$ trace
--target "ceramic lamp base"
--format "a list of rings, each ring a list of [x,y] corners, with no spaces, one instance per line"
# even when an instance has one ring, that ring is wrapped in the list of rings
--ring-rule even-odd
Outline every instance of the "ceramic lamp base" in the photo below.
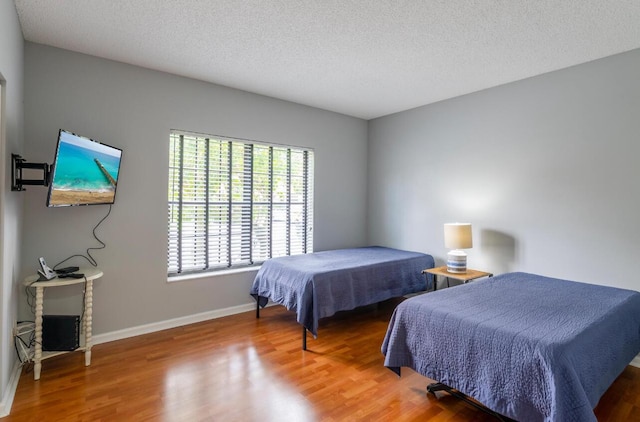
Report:
[[[467,269],[466,263],[467,259],[467,256],[465,252],[461,250],[451,250],[447,255],[447,271],[451,273],[466,273]]]

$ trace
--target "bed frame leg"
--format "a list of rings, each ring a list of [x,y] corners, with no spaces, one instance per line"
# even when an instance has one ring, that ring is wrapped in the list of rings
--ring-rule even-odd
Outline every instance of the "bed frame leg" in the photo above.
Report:
[[[256,300],[256,318],[259,319],[260,317],[260,310],[259,301],[259,297],[257,297]]]
[[[470,399],[467,395],[444,384],[438,382],[427,385],[427,392],[436,395],[435,392],[440,391],[445,391],[451,395],[457,398],[462,400],[476,408],[496,418],[500,421],[505,422],[515,422],[515,421],[496,412]]]
[[[307,331],[305,327],[303,325],[302,330],[302,350],[305,351],[307,350]]]

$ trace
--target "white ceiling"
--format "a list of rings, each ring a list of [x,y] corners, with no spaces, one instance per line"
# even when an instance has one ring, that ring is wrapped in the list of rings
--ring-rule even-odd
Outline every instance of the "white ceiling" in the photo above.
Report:
[[[127,0],[14,0],[26,40],[202,80],[362,118],[370,119],[589,61],[640,47],[640,0]]]

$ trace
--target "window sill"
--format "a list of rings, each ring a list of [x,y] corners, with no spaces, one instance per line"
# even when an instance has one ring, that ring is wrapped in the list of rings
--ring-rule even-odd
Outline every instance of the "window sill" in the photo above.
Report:
[[[260,269],[261,265],[256,265],[258,266],[253,266],[216,271],[197,273],[190,274],[177,276],[168,277],[166,282],[170,283],[183,281],[217,277],[249,272],[256,272]]]

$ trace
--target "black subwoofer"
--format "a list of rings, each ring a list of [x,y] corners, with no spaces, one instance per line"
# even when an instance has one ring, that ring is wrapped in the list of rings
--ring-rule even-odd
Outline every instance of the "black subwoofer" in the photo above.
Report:
[[[43,315],[42,351],[71,351],[79,348],[80,317],[76,315]]]

